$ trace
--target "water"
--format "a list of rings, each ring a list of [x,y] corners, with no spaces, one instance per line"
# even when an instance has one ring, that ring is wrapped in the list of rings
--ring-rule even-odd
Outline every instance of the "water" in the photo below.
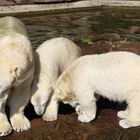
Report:
[[[106,33],[117,33],[123,37],[124,38],[128,38],[126,39],[131,40],[140,41],[140,9],[138,8],[118,7],[119,8],[109,7],[96,7],[89,10],[73,12],[53,13],[49,14],[45,13],[32,15],[28,16],[27,15],[20,17],[19,18],[26,24],[33,46],[36,47],[44,41],[51,38],[61,36],[67,37],[73,40],[75,39],[79,39],[79,40],[84,37],[86,37],[90,35]]]

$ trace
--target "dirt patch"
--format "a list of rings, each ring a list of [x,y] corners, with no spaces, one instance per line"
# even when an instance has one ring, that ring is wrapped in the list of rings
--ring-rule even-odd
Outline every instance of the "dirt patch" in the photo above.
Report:
[[[79,43],[81,47],[83,52],[83,55],[90,54],[97,54],[106,53],[112,51],[125,51],[134,52],[132,53],[140,54],[140,42],[138,41],[128,41],[124,38],[125,39],[121,38],[118,34],[110,34],[106,33],[108,34],[99,34],[91,36],[86,37],[80,41],[77,41],[78,45]]]

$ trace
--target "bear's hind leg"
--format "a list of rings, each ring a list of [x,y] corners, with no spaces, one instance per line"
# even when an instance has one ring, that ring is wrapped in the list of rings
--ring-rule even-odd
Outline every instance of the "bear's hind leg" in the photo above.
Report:
[[[15,88],[10,100],[10,118],[11,124],[13,128],[15,131],[20,132],[28,130],[30,128],[30,124],[29,120],[25,117],[24,113],[24,109],[27,104],[28,104],[31,94],[31,81],[30,79],[23,82],[20,86],[16,87]]]
[[[140,105],[139,98],[137,97],[133,97],[132,100],[129,100],[129,104],[128,105],[129,109],[129,113],[127,114],[125,118],[119,121],[119,125],[124,128],[126,128],[135,127],[140,125]],[[135,95],[134,93],[133,95]]]
[[[5,106],[7,98],[8,95],[6,93],[4,96],[0,98],[0,136],[5,136],[11,133],[12,129],[12,128],[9,122],[8,121],[5,111]]]

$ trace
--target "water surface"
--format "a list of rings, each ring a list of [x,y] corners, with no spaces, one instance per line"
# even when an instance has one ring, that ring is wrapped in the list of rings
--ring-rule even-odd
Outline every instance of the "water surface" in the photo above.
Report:
[[[45,13],[32,15],[28,16],[26,15],[19,18],[26,24],[29,34],[30,37],[34,47],[36,47],[41,43],[46,40],[55,37],[62,36],[67,37],[73,40],[76,39],[80,39],[90,35],[106,33],[117,33],[123,37],[123,38],[127,38],[129,40],[133,40],[140,41],[140,9],[138,8],[120,7],[116,8],[112,7],[96,7],[89,10],[85,10],[74,12],[76,11],[70,12],[55,13],[49,14]]]

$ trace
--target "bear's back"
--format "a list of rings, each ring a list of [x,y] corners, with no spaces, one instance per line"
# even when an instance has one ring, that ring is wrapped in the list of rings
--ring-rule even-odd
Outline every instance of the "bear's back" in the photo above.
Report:
[[[80,56],[81,52],[80,48],[73,42],[70,40],[66,38],[62,37],[57,37],[59,38],[54,38],[46,41],[38,47],[38,48],[35,52],[38,57],[39,55],[40,61],[44,62],[42,61],[44,61],[48,63],[54,63],[58,65],[63,64],[63,65],[67,65]]]

